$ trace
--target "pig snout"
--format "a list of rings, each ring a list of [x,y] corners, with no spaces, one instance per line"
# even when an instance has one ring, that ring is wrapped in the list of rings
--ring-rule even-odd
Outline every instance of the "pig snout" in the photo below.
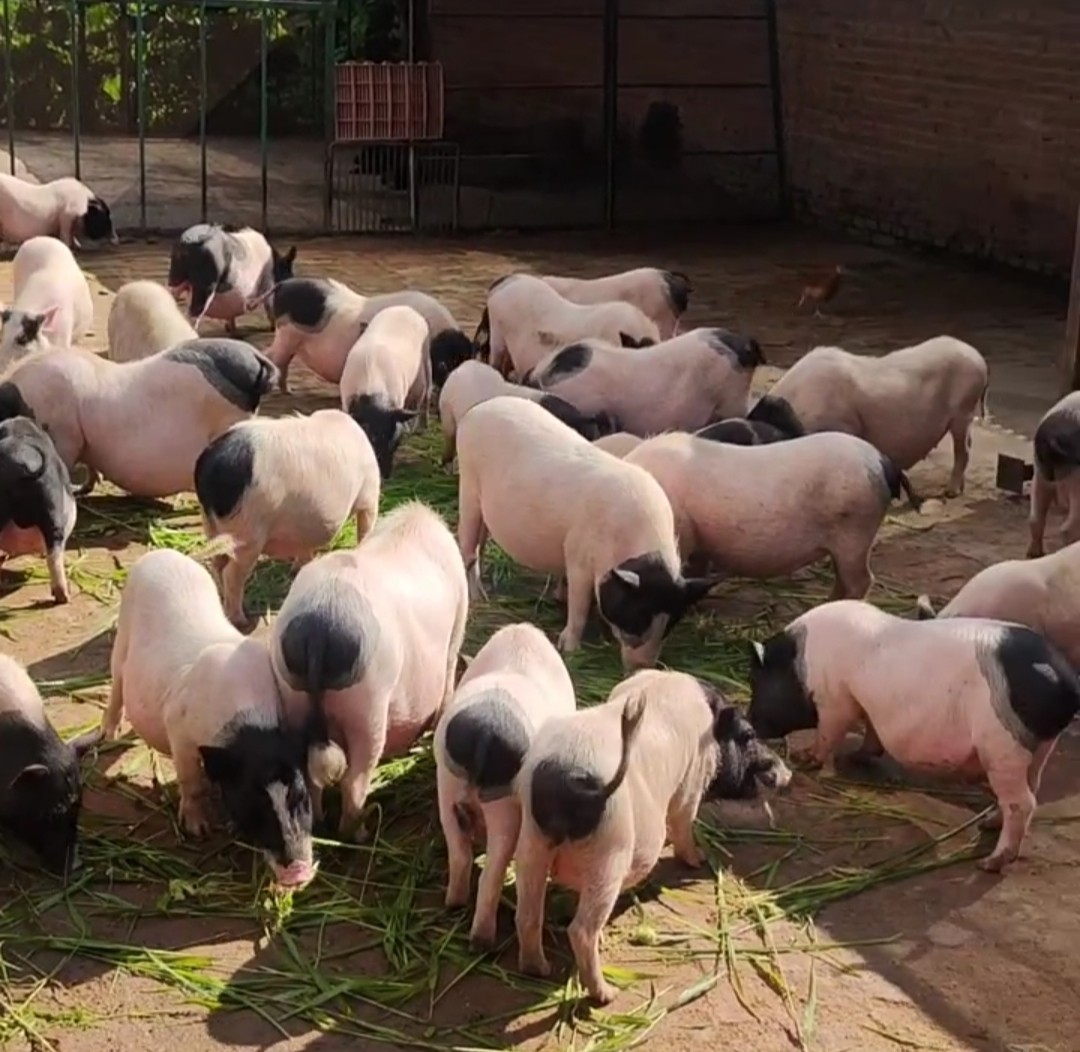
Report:
[[[283,865],[271,857],[267,857],[274,877],[274,883],[283,889],[292,890],[299,890],[305,887],[313,881],[318,871],[318,863],[309,859],[297,859]]]
[[[759,746],[759,751],[767,755],[762,756],[757,762],[755,776],[759,785],[766,790],[775,791],[783,791],[789,788],[792,780],[792,771],[782,759],[763,746]]]

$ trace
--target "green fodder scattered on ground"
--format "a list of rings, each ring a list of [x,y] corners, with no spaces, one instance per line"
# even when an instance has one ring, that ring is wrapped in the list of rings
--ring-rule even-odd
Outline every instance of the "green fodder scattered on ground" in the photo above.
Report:
[[[63,888],[26,870],[0,909],[0,1044],[17,1035],[45,1049],[60,1031],[94,1025],[90,1014],[58,1009],[41,996],[55,973],[73,956],[158,983],[180,1001],[215,1013],[247,1008],[283,1034],[316,1027],[396,1047],[471,1049],[504,1047],[524,1040],[526,1021],[539,1020],[564,1048],[611,1052],[639,1043],[665,1016],[727,982],[753,1016],[761,1002],[746,993],[751,982],[771,992],[795,1047],[812,1048],[819,1009],[814,962],[840,947],[819,938],[811,920],[828,904],[880,885],[913,877],[972,856],[971,822],[933,830],[882,784],[808,781],[800,803],[814,822],[773,828],[731,828],[707,808],[698,826],[712,871],[658,875],[635,893],[605,942],[604,957],[609,980],[629,990],[611,1011],[582,1012],[576,980],[541,982],[517,974],[512,926],[504,909],[498,953],[477,955],[467,945],[471,912],[444,910],[445,860],[436,813],[433,763],[428,740],[380,768],[368,806],[370,838],[363,846],[320,841],[321,869],[313,886],[296,895],[271,891],[261,857],[239,845],[179,843],[173,794],[148,785],[144,773],[159,766],[131,737],[103,748],[89,786],[122,796],[132,815],[87,817],[83,870]],[[664,664],[711,680],[739,700],[746,696],[746,639],[766,636],[828,593],[827,574],[816,571],[767,586],[732,582],[677,628],[664,649]],[[472,654],[502,624],[529,619],[555,634],[563,619],[546,580],[520,570],[491,548],[485,564],[490,600],[472,610],[466,652]],[[199,555],[205,548],[196,508],[188,500],[168,506],[118,500],[81,519],[84,544],[120,533],[138,542]],[[457,483],[437,467],[439,439],[434,430],[412,440],[384,494],[383,511],[410,499],[424,500],[455,524]],[[596,631],[567,661],[583,705],[602,701],[622,675],[616,647]],[[247,609],[261,615],[278,609],[292,577],[288,566],[264,560],[248,585]],[[564,928],[572,914],[572,897],[554,888],[549,894],[548,925],[558,975],[572,975]],[[100,693],[108,670],[42,684],[47,695]],[[214,955],[213,943],[236,940],[255,944],[251,959],[231,971]],[[94,595],[106,604],[117,600],[127,569],[119,558],[112,574],[97,577]],[[793,952],[811,955],[809,984],[797,989],[787,979],[784,961]],[[914,598],[879,581],[876,600],[888,608],[909,612]],[[335,545],[355,543],[351,523]]]

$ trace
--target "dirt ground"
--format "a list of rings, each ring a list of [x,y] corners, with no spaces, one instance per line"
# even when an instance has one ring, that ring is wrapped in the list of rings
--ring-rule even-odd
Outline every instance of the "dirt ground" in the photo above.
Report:
[[[690,944],[673,936],[665,966],[643,965],[645,975],[588,1029],[577,1029],[560,1006],[517,1015],[522,999],[487,976],[465,977],[447,998],[442,980],[433,980],[429,1033],[417,1032],[412,1043],[439,1049],[474,1047],[474,1041],[451,1037],[454,1021],[490,1020],[482,1047],[611,1049],[627,1047],[625,1015],[634,1012],[649,1047],[682,1052],[703,1044],[735,1050],[1074,1052],[1080,1048],[1080,774],[1080,738],[1069,732],[1047,771],[1041,810],[1021,861],[1003,878],[988,877],[966,862],[870,889],[824,906],[812,924],[798,919],[747,925],[736,969],[719,940],[712,958],[680,948]],[[1056,293],[1019,279],[779,228],[723,231],[695,244],[671,244],[592,237],[524,238],[505,236],[438,244],[404,240],[320,240],[300,244],[299,272],[338,278],[367,293],[415,286],[442,298],[465,324],[475,325],[489,281],[515,267],[592,276],[648,260],[686,271],[695,283],[689,322],[736,327],[757,334],[773,367],[784,367],[813,345],[832,342],[853,350],[879,353],[944,331],[973,342],[991,362],[991,424],[977,429],[967,495],[923,514],[898,510],[875,555],[882,589],[895,596],[950,596],[977,568],[1025,552],[1026,508],[993,487],[996,454],[1027,455],[1033,425],[1055,396],[1055,366],[1064,328],[1064,303]],[[179,1041],[188,1052],[217,1049],[338,1052],[380,1045],[294,1021],[284,1035],[250,1010],[225,1012],[198,995],[86,957],[33,953],[0,925],[0,958],[10,969],[0,990],[0,1047],[133,1052]],[[0,622],[6,645],[40,682],[105,672],[117,594],[108,577],[114,559],[128,566],[142,549],[138,532],[120,522],[108,498],[95,498],[68,554],[79,593],[66,609],[46,606],[47,588],[29,558],[4,569]],[[776,827],[814,846],[814,865],[792,861],[788,879],[825,872],[851,880],[873,863],[972,818],[988,801],[977,794],[901,789],[888,795],[894,812],[860,810],[869,790],[843,777],[833,786],[799,773],[794,791],[776,808]],[[736,815],[730,821],[752,825],[715,857],[743,881],[677,873],[665,862],[653,883],[668,890],[623,914],[613,925],[608,959],[633,965],[641,931],[669,933],[676,913],[687,928],[722,930],[734,896],[742,896],[741,917],[758,912],[781,856],[759,816]],[[71,917],[71,922],[139,945],[206,953],[228,974],[268,951],[255,917],[170,917],[151,908],[162,889],[148,887],[144,914],[119,921]],[[95,347],[102,347],[110,296],[125,280],[166,276],[168,245],[149,242],[85,256],[82,263],[100,287]],[[804,276],[841,260],[854,271],[821,320],[794,310]],[[92,822],[134,823],[129,805],[116,794],[94,786],[85,803]],[[53,699],[49,707],[60,726],[84,726],[96,719],[101,695],[90,690],[87,700]],[[911,476],[929,494],[942,490],[952,450],[944,445]],[[0,910],[16,903],[43,879],[23,870],[0,872]],[[296,370],[302,406],[332,403],[333,389]],[[680,1004],[668,995],[716,973],[715,986],[706,981]],[[10,263],[0,264],[0,301],[10,296]],[[565,934],[558,935],[560,982],[568,973]],[[260,319],[251,318],[253,343],[269,342]],[[515,957],[509,942],[500,963],[512,971]],[[275,395],[266,411],[295,407]],[[217,861],[203,851],[196,861],[212,870]],[[372,1017],[396,1026],[391,1011]],[[21,1005],[27,1024],[12,1025]],[[763,369],[761,387],[776,373]]]

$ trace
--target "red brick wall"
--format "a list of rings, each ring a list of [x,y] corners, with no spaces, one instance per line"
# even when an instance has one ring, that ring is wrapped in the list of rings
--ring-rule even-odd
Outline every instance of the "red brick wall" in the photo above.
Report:
[[[1037,269],[1063,271],[1070,266],[1080,188],[1080,0],[777,0],[789,183],[796,211],[882,238],[910,239]]]

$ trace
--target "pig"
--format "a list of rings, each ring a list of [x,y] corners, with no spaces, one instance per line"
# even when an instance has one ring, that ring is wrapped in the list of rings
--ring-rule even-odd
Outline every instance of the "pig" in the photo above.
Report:
[[[69,602],[70,594],[64,566],[64,551],[76,523],[77,511],[69,474],[51,439],[34,420],[25,416],[16,416],[0,422],[0,566],[8,558],[44,551],[49,574],[51,593],[57,605]]]
[[[242,341],[216,338],[191,340],[139,361],[120,364],[78,348],[28,355],[0,378],[0,419],[31,413],[50,434],[69,472],[80,462],[88,468],[89,478],[81,492],[89,492],[101,476],[135,496],[162,497],[192,490],[194,462],[207,444],[233,424],[252,415],[276,381],[276,369],[261,353]]]
[[[461,329],[451,312],[435,298],[415,289],[365,297],[333,279],[295,278],[282,284],[273,292],[272,309],[276,320],[275,338],[267,353],[280,370],[282,391],[287,393],[287,380],[290,363],[296,355],[317,375],[331,383],[340,382],[349,351],[376,315],[389,306],[409,306],[423,316],[430,329],[429,351],[433,391],[439,391],[452,371],[474,355],[472,341]]]
[[[769,423],[737,417],[729,417],[695,431],[696,436],[703,439],[735,445],[754,446],[774,443],[801,436],[803,432],[797,420],[793,420],[792,426],[786,430]]]
[[[674,433],[649,438],[625,456],[625,462],[643,468],[658,481],[673,508],[679,550],[683,557],[716,564],[729,574],[761,578],[786,576],[829,555],[835,574],[833,598],[865,596],[875,580],[869,565],[871,551],[891,500],[900,495],[902,477],[893,464],[868,442],[843,433],[821,433],[774,445],[741,446],[709,441],[690,434]]]
[[[843,431],[868,440],[904,471],[926,457],[947,433],[952,436],[954,455],[946,496],[962,494],[970,456],[971,428],[976,414],[986,419],[987,362],[975,348],[953,337],[941,336],[877,357],[855,355],[836,347],[816,347],[790,368],[748,414],[749,419],[773,424],[784,430],[792,412],[806,432]]]
[[[572,303],[560,295],[543,280],[528,274],[514,274],[491,286],[480,327],[490,333],[489,363],[510,378],[522,378],[553,351],[578,341],[595,338],[617,346],[642,347],[656,343],[660,337],[657,325],[638,308],[626,302],[616,301],[586,305]]]
[[[1080,472],[1075,471],[1080,462],[1080,392],[1075,391],[1066,395],[1047,411],[1036,428],[1033,443],[1034,472],[1031,486],[1029,523],[1030,541],[1027,554],[1029,558],[1043,556],[1046,525],[1051,505],[1056,502],[1065,514],[1060,533],[1062,544],[1070,545],[1080,539]]]
[[[36,185],[40,185],[40,180],[33,174],[19,157],[14,156],[6,149],[0,147],[0,172],[11,175],[23,181]]]
[[[468,613],[468,586],[463,565],[448,527],[436,512],[420,502],[408,502],[382,517],[358,548],[325,553],[299,570],[271,632],[271,655],[290,724],[305,731],[308,743],[308,777],[316,817],[321,819],[323,787],[341,781],[342,799],[341,835],[363,841],[366,834],[361,817],[373,774],[381,759],[406,752],[434,723],[451,696]]]
[[[986,776],[998,803],[985,827],[1001,829],[995,849],[979,866],[995,873],[1016,859],[1034,813],[1042,772],[1060,734],[1080,710],[1080,681],[1063,656],[1041,636],[1025,627],[1000,621],[960,617],[918,621],[896,617],[860,600],[842,600],[817,606],[765,642],[752,644],[749,719],[757,733],[768,740],[799,730],[816,728],[812,758],[827,777],[835,774],[835,752],[848,732],[864,721],[865,738],[857,756],[866,759],[887,753],[906,767]]]
[[[459,424],[457,436],[459,471],[459,544],[474,594],[481,594],[481,554],[489,535],[511,558],[534,571],[557,575],[567,591],[567,621],[558,638],[559,649],[571,653],[579,647],[593,600],[617,640],[625,667],[641,667],[656,663],[665,636],[713,583],[683,578],[671,506],[661,487],[644,469],[624,462],[597,448],[531,401],[498,396],[472,408]]]
[[[116,362],[135,361],[152,355],[198,336],[196,330],[184,316],[169,290],[157,282],[146,280],[125,283],[117,293],[110,310],[107,328],[109,358]]]
[[[617,431],[610,434],[591,440],[594,447],[622,459],[645,440],[637,436],[624,431]]]
[[[369,532],[377,516],[380,493],[380,474],[374,453],[364,432],[347,414],[335,409],[324,409],[307,416],[297,415],[281,418],[256,418],[235,424],[209,444],[195,462],[194,487],[202,509],[205,533],[210,538],[228,536],[231,550],[215,557],[215,570],[221,579],[226,615],[237,626],[245,624],[244,587],[261,553],[301,564],[311,561],[316,549],[331,543],[349,515],[355,516],[358,542]]]
[[[0,366],[6,366],[35,351],[59,347],[70,347],[74,340],[92,329],[94,320],[93,301],[87,280],[67,245],[54,237],[40,236],[23,241],[13,260],[14,299],[11,306],[0,311]]]
[[[1041,634],[1067,658],[1074,668],[1080,668],[1080,542],[1066,546],[1054,553],[1031,560],[1007,560],[985,568],[973,576],[936,615],[928,597],[920,596],[917,602],[917,614],[920,619],[939,617],[987,618],[1021,624]]]
[[[311,801],[304,778],[304,741],[283,724],[280,698],[265,641],[246,638],[225,619],[211,573],[190,558],[172,549],[157,549],[142,555],[130,569],[121,599],[111,661],[112,687],[100,731],[103,740],[115,740],[125,713],[136,734],[158,753],[171,757],[176,770],[180,799],[180,820],[185,831],[196,838],[207,834],[212,824],[211,792],[216,790],[240,839],[263,852],[278,885],[298,889],[314,879]]]
[[[383,478],[391,478],[394,455],[405,433],[406,425],[420,413],[421,427],[427,427],[431,380],[428,350],[429,328],[421,314],[405,304],[384,308],[375,316],[351,349],[340,382],[341,406],[360,426],[370,441]]]
[[[713,685],[681,672],[642,670],[616,686],[604,704],[549,720],[537,731],[518,776],[517,790],[522,810],[522,827],[515,860],[517,895],[516,923],[521,971],[542,976],[551,974],[542,946],[545,887],[550,873],[553,882],[578,892],[578,904],[568,935],[583,985],[596,1002],[608,1004],[617,993],[603,978],[599,950],[600,936],[620,894],[648,877],[669,838],[677,859],[690,867],[700,867],[705,859],[694,841],[693,826],[702,801],[725,799],[745,800],[788,787],[792,772],[755,734],[741,712]]]
[[[571,303],[590,305],[611,301],[625,301],[637,307],[657,325],[660,340],[668,340],[677,335],[681,316],[687,311],[692,290],[689,278],[684,274],[652,267],[641,267],[627,271],[590,279],[544,275],[541,279]]]
[[[49,870],[66,875],[79,867],[78,844],[78,822],[82,798],[78,759],[82,748],[61,739],[47,717],[40,693],[23,666],[11,656],[0,653],[0,830],[32,850]]]
[[[619,421],[621,429],[644,438],[667,430],[695,430],[723,417],[746,415],[754,370],[766,361],[756,340],[722,329],[696,329],[670,340],[643,348],[625,349],[593,339],[573,343],[545,357],[525,379],[526,384],[560,396],[585,414],[608,413]]]
[[[481,361],[471,360],[459,366],[448,379],[439,394],[438,408],[444,439],[442,462],[444,466],[452,462],[456,454],[455,436],[458,422],[467,411],[481,402],[500,395],[523,398],[536,402],[582,436],[593,441],[615,429],[618,423],[605,414],[586,416],[559,397],[507,381],[491,366]]]
[[[118,243],[110,209],[107,203],[77,179],[66,177],[41,184],[29,182],[8,174],[0,174],[0,239],[17,245],[37,236],[49,236],[58,238],[71,248],[80,247],[80,240]]]
[[[520,804],[515,793],[515,781],[534,735],[550,719],[571,715],[576,706],[574,688],[565,664],[541,630],[531,624],[515,624],[501,627],[479,651],[458,683],[457,691],[436,726],[434,741],[440,819],[448,850],[449,868],[445,905],[459,908],[469,901],[473,858],[470,835],[486,833],[486,858],[469,938],[474,949],[491,949],[496,938],[498,906],[508,867],[518,842],[521,820]]]
[[[294,245],[283,254],[273,247],[262,233],[251,228],[199,223],[185,230],[174,244],[171,255],[168,279],[169,290],[175,296],[189,295],[188,314],[197,329],[203,317],[225,320],[227,333],[236,334],[236,318],[253,310],[268,297],[275,285],[292,277],[297,250]],[[272,311],[267,310],[268,317],[273,324]]]

